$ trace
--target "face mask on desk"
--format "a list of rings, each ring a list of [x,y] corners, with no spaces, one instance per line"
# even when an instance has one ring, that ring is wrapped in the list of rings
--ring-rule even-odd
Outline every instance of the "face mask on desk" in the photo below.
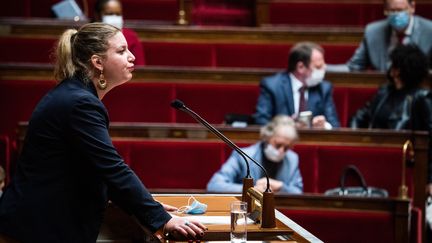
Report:
[[[120,29],[120,31],[123,27],[123,19],[121,15],[103,15],[102,18],[102,22],[108,24],[110,24]]]
[[[180,207],[177,211],[178,213],[195,214],[203,214],[205,213],[207,209],[207,205],[198,201],[192,195],[188,200],[188,204],[189,205]],[[193,199],[193,200],[192,204],[190,204],[191,199]]]

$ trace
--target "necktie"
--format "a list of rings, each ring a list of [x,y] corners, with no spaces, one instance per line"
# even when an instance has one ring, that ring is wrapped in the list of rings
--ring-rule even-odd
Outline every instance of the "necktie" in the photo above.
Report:
[[[397,36],[398,40],[398,44],[403,44],[403,41],[405,37],[405,33],[401,33],[399,34],[398,32]]]
[[[307,108],[307,102],[305,98],[305,94],[306,86],[302,86],[299,90],[300,95],[299,106],[299,113],[303,111],[309,110]]]

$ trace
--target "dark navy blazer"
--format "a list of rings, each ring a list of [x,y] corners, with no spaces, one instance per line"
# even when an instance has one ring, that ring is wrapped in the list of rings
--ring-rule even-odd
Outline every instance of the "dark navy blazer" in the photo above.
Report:
[[[22,152],[12,182],[6,189],[0,201],[0,233],[11,236],[23,242],[96,242],[107,201],[111,200],[127,212],[134,215],[142,224],[152,231],[159,229],[172,217],[155,201],[133,171],[127,166],[114,148],[108,132],[109,121],[107,112],[103,104],[98,98],[93,84],[86,85],[78,79],[69,79],[62,82],[45,96],[36,107],[31,117]]]
[[[260,82],[260,93],[256,107],[256,112],[254,115],[255,123],[263,125],[270,121],[273,117],[279,114],[283,114],[291,116],[295,113],[294,102],[293,97],[291,80],[288,72],[280,72],[265,78]],[[332,96],[332,87],[331,83],[327,81],[323,81],[318,85],[308,89],[308,109],[312,112],[313,116],[324,115],[329,123],[334,127],[339,127],[340,125]]]

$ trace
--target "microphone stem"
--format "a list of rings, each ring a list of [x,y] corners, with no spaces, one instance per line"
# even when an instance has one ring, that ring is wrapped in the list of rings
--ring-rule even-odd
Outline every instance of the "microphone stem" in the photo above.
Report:
[[[242,150],[235,144],[233,143],[221,133],[212,126],[206,121],[193,111],[188,108],[189,107],[183,106],[185,107],[180,108],[187,112],[195,119],[200,123],[210,130],[212,132],[226,143],[233,149],[239,153],[243,158],[246,162],[247,170],[246,178],[251,178],[249,164],[245,156],[246,155],[249,159],[249,155],[248,157],[247,154],[244,154]]]
[[[247,167],[247,173],[246,178],[252,177],[250,176],[250,172],[249,165],[246,158],[246,157],[259,167],[264,172],[267,182],[267,184],[265,192],[270,192],[270,186],[269,177],[265,168],[254,159],[252,158],[247,154],[242,151],[237,145],[232,142],[224,135],[217,130],[206,121],[193,111],[188,108],[188,107],[185,106],[181,108],[190,114],[200,123],[202,124],[216,135],[225,142],[233,149],[235,150],[242,156],[246,163]]]

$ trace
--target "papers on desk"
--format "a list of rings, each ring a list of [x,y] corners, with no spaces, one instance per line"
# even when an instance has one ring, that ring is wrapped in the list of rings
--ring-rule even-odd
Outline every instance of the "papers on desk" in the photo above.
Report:
[[[200,222],[206,225],[230,225],[231,221],[230,216],[185,216],[182,218],[188,219],[192,219]],[[247,220],[247,224],[254,224],[254,221],[248,218]]]

